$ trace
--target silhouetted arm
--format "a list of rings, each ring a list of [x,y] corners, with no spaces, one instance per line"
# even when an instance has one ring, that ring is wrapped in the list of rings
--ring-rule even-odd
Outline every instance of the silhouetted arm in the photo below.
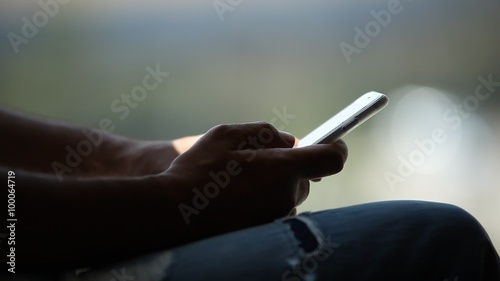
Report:
[[[62,122],[44,120],[0,108],[0,127],[2,133],[0,139],[0,165],[35,172],[52,174],[62,180],[69,176],[124,176],[153,174],[165,170],[178,155],[188,149],[199,137],[184,138],[173,141],[152,141],[136,140],[109,133],[103,130],[83,127]]]

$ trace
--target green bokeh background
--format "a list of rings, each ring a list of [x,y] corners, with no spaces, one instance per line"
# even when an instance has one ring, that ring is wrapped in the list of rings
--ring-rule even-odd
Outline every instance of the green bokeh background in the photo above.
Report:
[[[495,81],[500,81],[500,1],[401,1],[402,12],[392,16],[391,21],[348,63],[340,48],[342,42],[353,44],[355,26],[363,29],[373,18],[370,12],[385,9],[390,1],[243,1],[220,19],[211,1],[134,1],[130,0],[74,1],[61,5],[57,14],[15,53],[7,35],[11,32],[21,35],[22,17],[30,18],[41,9],[37,0],[0,2],[0,105],[48,118],[60,119],[95,127],[102,118],[113,119],[118,134],[147,139],[170,139],[204,132],[217,124],[256,121],[269,121],[275,116],[273,109],[284,109],[297,116],[284,128],[300,138],[364,92],[375,90],[386,93],[396,102],[404,95],[406,85],[426,86],[446,93],[450,99],[459,101],[474,93],[478,76],[492,75]],[[389,109],[345,138],[350,147],[350,158],[344,172],[312,186],[310,197],[300,210],[318,210],[380,200],[405,199],[422,199],[457,204],[474,214],[485,226],[495,243],[500,249],[500,190],[494,171],[500,164],[497,156],[467,161],[467,155],[473,155],[475,150],[462,149],[447,171],[410,178],[396,191],[388,189],[383,171],[397,168],[380,156],[397,158],[393,139],[376,133],[386,131],[391,123],[382,121],[402,118]],[[158,65],[171,74],[122,121],[110,108],[112,102],[139,84],[146,73],[145,67]],[[474,114],[489,132],[486,145],[478,148],[500,156],[498,142],[500,133],[498,89]],[[478,173],[466,169],[479,165],[491,168]],[[457,182],[468,182],[467,187],[455,188]],[[456,161],[463,168],[455,170]]]

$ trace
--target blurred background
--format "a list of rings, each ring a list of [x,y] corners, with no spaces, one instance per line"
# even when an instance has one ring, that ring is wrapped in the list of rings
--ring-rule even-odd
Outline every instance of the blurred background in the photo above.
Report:
[[[385,93],[392,99],[387,109],[345,138],[350,148],[350,156],[344,172],[312,185],[310,197],[299,210],[320,210],[382,200],[413,199],[446,202],[458,205],[475,215],[487,229],[496,246],[500,250],[500,186],[497,171],[500,166],[500,31],[500,1],[439,1],[325,1],[243,0],[167,1],[163,0],[39,1],[20,0],[0,2],[0,105],[47,118],[59,119],[94,127],[104,118],[112,120],[118,134],[147,139],[170,139],[204,132],[217,124],[256,121],[267,121],[297,136],[302,137],[365,92],[373,90]],[[122,95],[130,95],[135,87],[141,85],[149,65],[153,70],[156,66],[170,75],[132,106],[122,101]]]

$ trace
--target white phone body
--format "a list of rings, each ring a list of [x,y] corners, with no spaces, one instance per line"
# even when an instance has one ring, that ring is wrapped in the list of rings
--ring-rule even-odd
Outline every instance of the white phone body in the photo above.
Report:
[[[373,91],[363,95],[348,106],[318,127],[299,141],[298,147],[302,147],[317,144],[322,144],[331,143],[341,138],[380,111],[387,105],[389,100],[386,95]]]

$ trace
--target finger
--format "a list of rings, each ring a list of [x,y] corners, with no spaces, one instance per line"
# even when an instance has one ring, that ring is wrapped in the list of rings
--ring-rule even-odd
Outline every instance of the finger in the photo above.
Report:
[[[212,139],[216,139],[218,143],[228,148],[241,150],[246,149],[282,148],[290,148],[294,145],[295,139],[291,134],[278,131],[275,127],[268,123],[262,122],[257,122],[253,123],[249,123],[228,125],[220,125],[213,128],[207,132],[207,136]]]
[[[282,167],[292,173],[299,176],[300,178],[310,180],[324,177],[338,173],[342,170],[347,156],[347,147],[344,142],[338,142],[331,144],[319,144],[300,148],[288,149],[276,149],[272,152],[264,150],[260,151],[261,157],[273,158],[275,159],[265,159],[269,161],[276,161],[276,167]]]
[[[345,157],[344,149],[335,144],[327,144],[323,145],[316,145],[302,148],[294,149],[294,160],[299,173],[303,179],[318,179],[338,173],[343,169],[345,161]]]
[[[302,204],[307,198],[309,194],[310,190],[310,184],[309,180],[301,180],[299,184],[299,187],[297,191],[297,195],[296,202],[297,202],[296,206],[298,206]]]
[[[342,155],[342,158],[344,162],[344,164],[347,159],[348,154],[347,144],[342,140],[337,140],[337,141],[333,143],[338,146],[339,150],[339,151]],[[311,179],[312,182],[319,182],[323,179],[321,178],[314,178],[316,179]],[[297,139],[295,143],[297,144],[299,141],[299,139]]]
[[[348,148],[346,143],[341,139],[333,143],[334,144],[339,148],[339,153],[340,151],[343,157],[344,163],[347,159],[348,157]]]

